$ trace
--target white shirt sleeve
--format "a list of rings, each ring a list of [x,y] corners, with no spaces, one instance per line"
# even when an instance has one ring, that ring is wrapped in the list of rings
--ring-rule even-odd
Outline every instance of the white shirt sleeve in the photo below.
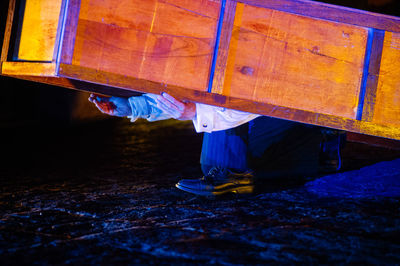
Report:
[[[243,124],[260,116],[260,115],[215,106],[198,103],[196,103],[196,115],[193,122],[196,132],[210,132],[223,130],[233,128]],[[128,100],[132,110],[132,115],[128,117],[133,122],[140,118],[144,118],[151,122],[172,118],[170,115],[165,113],[157,107],[156,99],[157,95],[148,93],[141,96],[130,97]]]
[[[194,127],[197,132],[210,132],[223,130],[236,127],[243,124],[248,122],[260,116],[260,115],[220,107],[197,103],[196,104],[196,115],[193,121]]]

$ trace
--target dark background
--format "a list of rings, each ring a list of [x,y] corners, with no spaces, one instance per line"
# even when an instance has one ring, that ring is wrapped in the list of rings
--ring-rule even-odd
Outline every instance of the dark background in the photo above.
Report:
[[[69,264],[82,265],[157,264],[198,265],[213,264],[232,265],[307,264],[399,265],[400,259],[400,151],[351,142],[347,143],[343,151],[343,170],[339,173],[322,177],[295,178],[291,176],[261,181],[255,195],[228,195],[216,199],[199,197],[180,191],[174,186],[181,178],[200,178],[199,156],[202,141],[201,134],[196,134],[190,121],[167,120],[153,123],[142,120],[133,123],[123,118],[104,119],[88,102],[86,93],[0,76],[0,125],[2,132],[0,143],[2,155],[0,166],[0,265],[60,265]],[[385,10],[388,14],[398,10],[398,2],[382,7],[373,6],[366,1],[337,1],[354,7]],[[1,0],[1,35],[6,19],[8,1]]]
[[[95,112],[91,105],[82,100],[87,98],[88,94],[82,92],[64,88],[2,76],[0,76],[0,128],[18,127],[32,124],[39,125],[67,125],[105,117]],[[8,1],[4,0],[0,2],[0,46],[2,48],[4,31],[8,12]]]

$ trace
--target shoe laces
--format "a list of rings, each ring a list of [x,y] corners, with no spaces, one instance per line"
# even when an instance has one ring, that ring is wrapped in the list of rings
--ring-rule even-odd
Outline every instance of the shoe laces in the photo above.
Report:
[[[213,167],[209,170],[208,174],[203,177],[203,180],[207,182],[211,183],[214,181],[226,178],[228,173],[228,171],[226,168],[220,167]]]
[[[248,178],[252,178],[254,173],[250,170],[244,172],[238,173],[233,172],[229,169],[222,167],[214,167],[209,170],[209,171],[207,175],[206,175],[201,179],[205,181],[205,182],[213,184],[219,181],[225,181],[226,179],[239,177],[240,178],[244,178],[244,177]]]

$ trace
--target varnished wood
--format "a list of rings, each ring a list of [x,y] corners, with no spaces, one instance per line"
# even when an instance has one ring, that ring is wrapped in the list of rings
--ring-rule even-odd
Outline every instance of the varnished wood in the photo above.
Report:
[[[384,41],[378,85],[374,107],[374,112],[372,122],[400,128],[400,33],[394,33],[386,32]]]
[[[61,0],[61,6],[58,23],[55,41],[52,62],[55,62],[57,65],[60,61],[61,57],[61,45],[63,41],[64,37],[65,30],[69,7],[69,0]]]
[[[186,87],[192,89],[206,90],[208,85],[208,79],[213,52],[215,46],[216,28],[219,17],[219,1],[210,0],[192,1],[152,0],[122,0],[114,1],[82,0],[77,31],[72,64],[109,72],[119,73],[124,75]]]
[[[234,21],[235,17],[236,9],[236,1],[228,0],[226,4],[225,14],[224,15],[220,41],[218,54],[217,55],[217,61],[213,81],[212,92],[222,94],[223,90],[223,87],[225,79],[225,73],[227,65],[228,55]]]
[[[1,57],[1,62],[6,61],[7,61],[8,54],[10,42],[11,33],[12,29],[12,25],[14,17],[15,10],[16,0],[9,0],[9,5],[6,24],[4,35],[2,50]],[[0,70],[0,75],[1,73],[1,68]]]
[[[238,3],[236,9],[235,23],[230,44],[228,60],[225,76],[223,95],[243,98],[257,102],[261,102],[354,119],[356,115],[364,67],[365,52],[368,35],[368,30],[364,28],[299,16],[269,9],[256,7]]]
[[[304,0],[235,0],[238,2],[244,3],[256,6],[268,8],[315,18],[345,23],[351,25],[374,28],[386,31],[396,32],[400,32],[400,18],[392,16],[374,13],[351,8],[343,7],[335,5],[327,4],[316,1]]]
[[[43,64],[20,62],[5,62],[2,67],[8,75],[64,87],[127,97],[143,92],[159,93],[165,91],[180,99],[225,107],[310,124],[396,139],[400,139],[400,97],[399,90],[400,34],[353,25],[383,28],[387,30],[397,31],[400,19],[343,8],[338,8],[312,1],[290,0],[240,1],[228,0],[223,21],[212,93],[207,93],[212,56],[214,51],[217,25],[220,18],[220,0],[69,0],[62,46],[60,68],[55,64]],[[373,32],[370,53],[368,42],[368,32]],[[357,107],[362,111],[361,121],[357,121]],[[276,10],[259,7],[267,4],[276,7]],[[328,10],[328,14],[319,14],[322,10]],[[247,5],[254,2],[258,7]],[[46,78],[42,75],[59,76]],[[307,5],[316,9],[307,10]],[[348,19],[353,16],[354,24]]]
[[[368,71],[364,69],[366,77],[365,92],[360,101],[362,101],[360,110],[358,110],[363,112],[357,118],[363,121],[372,121],[374,113],[374,109],[376,100],[376,94],[378,85],[381,62],[385,32],[380,30],[372,30],[372,42],[369,61],[365,63],[368,65]]]
[[[47,63],[27,62],[3,62],[2,65],[2,74],[7,75],[20,75],[41,76],[56,76],[56,64],[54,63]]]
[[[37,61],[43,61],[52,62],[54,51],[61,6],[61,0],[26,0],[25,10],[18,51],[18,60]]]
[[[71,64],[72,62],[74,48],[78,22],[81,0],[69,0],[65,26],[61,50],[61,55],[60,62],[67,64]]]
[[[351,132],[347,132],[346,137],[346,141],[349,142],[353,142],[366,144],[372,146],[380,147],[388,149],[396,150],[400,150],[400,141],[398,140],[387,139],[379,137],[355,133]]]
[[[142,94],[138,92],[130,90],[113,87],[100,84],[91,83],[83,81],[73,79],[58,77],[47,77],[35,76],[13,75],[3,75],[19,79],[46,84],[54,86],[66,88],[74,90],[87,92],[91,92],[108,96],[127,97],[138,96]]]
[[[197,102],[250,112],[283,119],[327,127],[365,134],[378,136],[400,140],[400,127],[394,127],[340,117],[332,115],[328,115],[285,107],[278,106],[266,103],[255,102],[248,100],[234,97],[230,97],[198,90],[192,90],[185,88],[130,77],[107,72],[93,70],[93,69],[61,64],[59,73],[63,76],[79,80],[84,80],[100,84],[105,84],[109,86],[114,86],[120,88],[140,92],[157,93],[166,92],[180,99]]]
[[[65,78],[55,77],[23,76],[19,75],[17,76],[9,76],[15,78],[20,79],[52,85],[80,91],[94,92],[99,94],[122,97],[127,97],[138,96],[142,94],[132,90],[124,89],[113,87],[77,80]],[[362,134],[351,132],[347,132],[347,141],[352,142],[362,143],[375,146],[389,149],[400,150],[400,140],[396,140]]]

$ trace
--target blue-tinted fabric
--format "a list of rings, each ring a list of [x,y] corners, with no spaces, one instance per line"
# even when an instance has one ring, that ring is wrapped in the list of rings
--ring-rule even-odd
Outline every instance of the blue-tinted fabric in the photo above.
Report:
[[[156,121],[163,120],[171,118],[171,116],[160,109],[157,105],[156,99],[157,95],[148,93],[141,96],[130,97],[129,100],[130,106],[131,104],[132,115],[128,117],[133,122],[140,118],[146,119],[151,122]]]
[[[234,169],[241,171],[247,169],[247,158],[246,156],[248,148],[247,143],[247,133],[248,125],[246,124],[229,130],[217,131],[210,133],[204,133],[203,139],[203,143],[200,162],[202,164],[203,172],[208,172],[209,168],[216,166]]]
[[[320,129],[318,127],[308,126],[293,122],[284,120],[266,117],[259,117],[239,127],[227,130],[204,134],[202,152],[200,161],[202,165],[203,172],[207,172],[210,167],[217,166],[235,169],[241,171],[250,169],[263,176],[296,175],[312,174],[317,172],[321,137]]]

